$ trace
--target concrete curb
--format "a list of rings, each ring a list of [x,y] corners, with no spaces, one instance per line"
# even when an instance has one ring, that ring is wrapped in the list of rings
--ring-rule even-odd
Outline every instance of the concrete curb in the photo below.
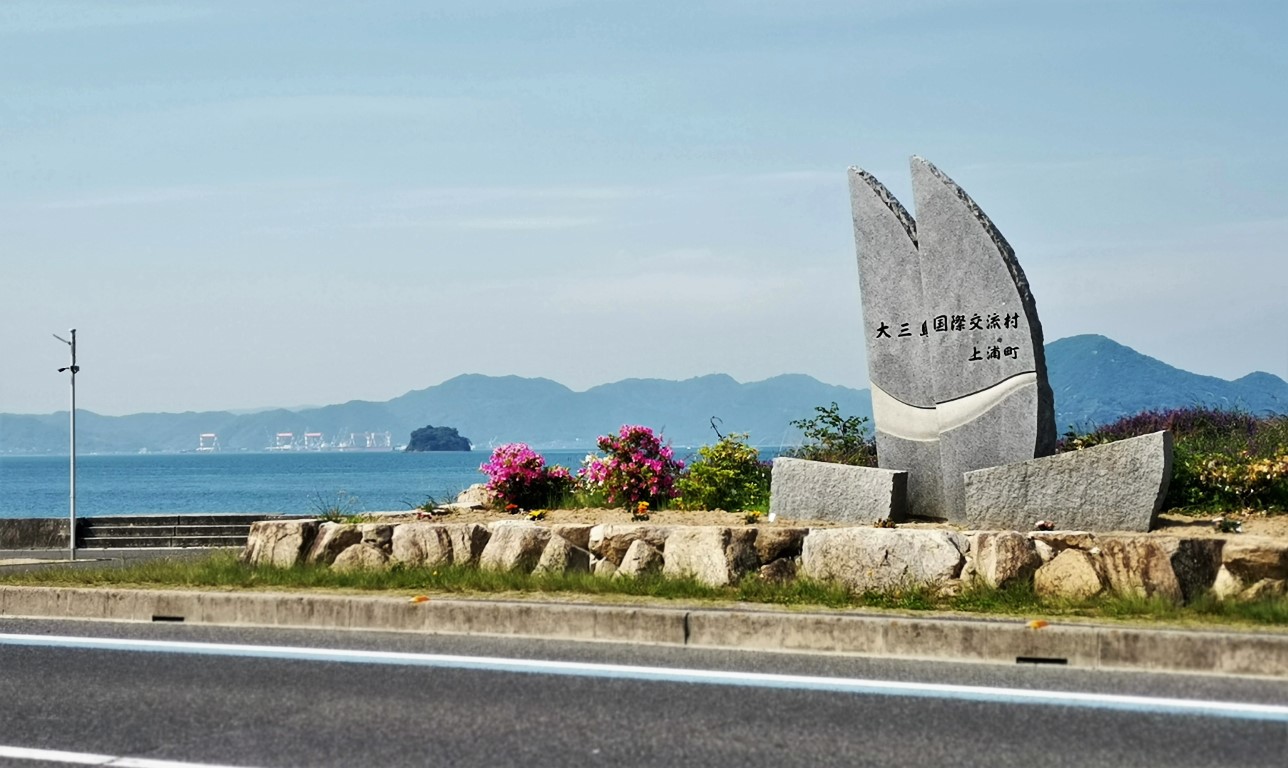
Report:
[[[540,602],[440,599],[415,604],[405,598],[277,593],[30,587],[0,587],[0,617],[50,618],[209,624],[514,636],[572,640],[662,644],[697,647],[816,652],[960,662],[1057,664],[1083,668],[1217,674],[1288,678],[1288,634],[1214,631],[1153,630],[1097,625],[1052,625],[1035,631],[1019,620],[988,620],[847,613],[799,613],[767,610],[652,607]]]

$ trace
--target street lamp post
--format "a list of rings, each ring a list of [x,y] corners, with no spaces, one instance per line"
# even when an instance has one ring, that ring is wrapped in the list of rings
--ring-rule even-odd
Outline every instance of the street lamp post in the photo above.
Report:
[[[70,349],[70,366],[59,368],[58,372],[70,371],[71,392],[70,411],[70,478],[69,501],[69,559],[75,561],[76,533],[76,402],[75,377],[79,371],[79,367],[76,362],[76,329],[70,329],[70,341],[53,333],[54,337],[68,345]]]

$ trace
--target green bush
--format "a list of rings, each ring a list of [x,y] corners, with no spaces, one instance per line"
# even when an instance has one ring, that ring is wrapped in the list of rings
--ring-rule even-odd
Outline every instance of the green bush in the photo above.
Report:
[[[737,511],[767,506],[770,487],[770,465],[760,461],[758,450],[747,444],[748,434],[732,433],[721,437],[717,444],[699,447],[698,456],[680,477],[677,488],[679,493],[677,503],[680,508]]]
[[[816,415],[812,418],[792,421],[791,425],[801,430],[807,442],[801,446],[784,452],[784,456],[809,460],[869,467],[877,467],[877,455],[875,441],[869,434],[866,417],[842,417],[837,402],[832,402],[830,406],[815,406]]]

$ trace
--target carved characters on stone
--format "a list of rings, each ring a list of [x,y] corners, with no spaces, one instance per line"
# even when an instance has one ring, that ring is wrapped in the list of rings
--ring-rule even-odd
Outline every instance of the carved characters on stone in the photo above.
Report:
[[[908,512],[917,516],[965,522],[964,472],[1050,455],[1056,442],[1053,397],[1047,380],[1041,327],[1029,285],[1011,247],[977,204],[953,181],[927,161],[914,156],[911,163],[916,219],[872,175],[853,167],[849,173],[879,462],[882,468],[907,471]]]

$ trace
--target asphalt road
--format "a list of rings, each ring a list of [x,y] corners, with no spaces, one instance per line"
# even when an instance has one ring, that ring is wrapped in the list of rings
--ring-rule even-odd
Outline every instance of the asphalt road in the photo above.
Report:
[[[1191,713],[1113,698],[1131,696],[1199,701],[1288,705],[1288,682],[1202,676],[1105,673],[1052,667],[936,664],[817,655],[701,651],[694,649],[420,635],[0,619],[0,649],[0,765],[52,765],[10,756],[19,748],[238,766],[613,766],[956,765],[1277,766],[1288,763],[1288,715],[1209,711],[1220,704],[1203,704]],[[51,646],[40,635],[255,646],[249,649],[155,647],[132,650]],[[826,686],[818,678],[890,682],[897,687],[874,691],[859,685]],[[358,658],[324,654],[326,648],[420,655]],[[997,687],[1033,692],[1034,699],[968,693]],[[524,659],[570,662],[565,668],[522,671]],[[929,683],[982,688],[913,691],[905,683]],[[647,674],[583,664],[659,667]],[[1087,701],[1041,691],[1092,693]],[[696,671],[732,675],[705,683]],[[796,675],[755,681],[755,674]],[[473,659],[442,659],[444,653]]]

